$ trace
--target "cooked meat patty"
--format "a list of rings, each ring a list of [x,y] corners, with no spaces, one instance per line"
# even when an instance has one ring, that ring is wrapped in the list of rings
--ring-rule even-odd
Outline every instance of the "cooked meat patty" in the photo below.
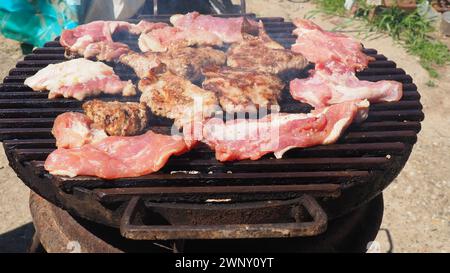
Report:
[[[245,68],[253,70],[277,74],[283,73],[295,70],[301,70],[307,66],[308,62],[301,54],[292,52],[291,50],[284,49],[284,47],[271,39],[265,32],[263,28],[261,28],[258,36],[254,36],[247,34],[244,35],[244,39],[242,42],[234,44],[230,47],[227,53],[227,65],[231,67]]]
[[[145,104],[139,103],[126,102],[126,103],[114,101],[115,102],[106,102],[99,100],[92,100],[83,104],[83,108],[86,114],[93,122],[95,127],[98,128],[104,129],[109,136],[126,136],[137,135],[143,132],[148,122],[147,110]]]
[[[190,122],[195,117],[205,118],[209,117],[217,110],[218,106],[216,95],[212,91],[207,91],[193,84],[188,80],[172,73],[170,70],[153,78],[142,79],[139,83],[139,88],[143,93],[140,100],[148,105],[155,114],[175,120],[175,125],[180,128],[185,124]]]
[[[256,112],[259,107],[279,106],[277,100],[281,91],[284,86],[283,82],[275,75],[269,73],[253,71],[245,69],[225,67],[210,67],[202,71],[206,78],[203,84],[203,89],[212,91],[216,93],[223,109],[227,112]]]

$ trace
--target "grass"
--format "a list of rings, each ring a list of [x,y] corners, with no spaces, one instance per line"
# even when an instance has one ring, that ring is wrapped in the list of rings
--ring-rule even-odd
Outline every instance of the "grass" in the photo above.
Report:
[[[417,11],[408,12],[396,7],[378,9],[374,16],[369,16],[373,8],[367,5],[365,0],[357,0],[359,7],[354,17],[365,21],[370,31],[375,31],[388,33],[391,37],[400,42],[408,51],[411,54],[419,57],[421,64],[428,72],[431,77],[436,79],[439,75],[435,67],[443,66],[450,63],[450,52],[447,46],[441,42],[433,40],[429,35],[434,29],[431,21],[424,18]],[[345,0],[314,0],[323,13],[344,16],[346,12],[344,5]]]
[[[437,86],[437,85],[434,81],[430,80],[427,82],[426,83],[427,86],[432,88]]]
[[[344,7],[345,0],[315,0],[312,2],[314,2],[319,5],[324,13],[331,14],[344,15],[346,11]]]

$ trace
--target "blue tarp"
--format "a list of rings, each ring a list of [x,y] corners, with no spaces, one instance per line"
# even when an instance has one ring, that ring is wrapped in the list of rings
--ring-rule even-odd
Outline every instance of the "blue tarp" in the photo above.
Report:
[[[6,37],[36,46],[43,46],[45,42],[50,41],[61,34],[62,30],[67,29],[72,29],[78,25],[77,9],[79,8],[79,0],[2,0],[0,3],[0,33]]]

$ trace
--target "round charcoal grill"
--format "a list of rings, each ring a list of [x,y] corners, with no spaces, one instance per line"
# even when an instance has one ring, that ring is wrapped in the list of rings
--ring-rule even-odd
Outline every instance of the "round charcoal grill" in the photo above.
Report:
[[[80,177],[70,178],[51,175],[44,170],[43,165],[46,158],[55,148],[55,141],[51,133],[54,117],[68,111],[81,111],[81,102],[71,99],[60,99],[48,100],[46,92],[34,92],[23,84],[24,80],[49,64],[64,61],[64,50],[57,40],[35,50],[12,69],[0,88],[0,136],[11,166],[27,186],[51,202],[75,215],[92,221],[121,229],[122,235],[131,239],[159,240],[172,239],[264,238],[269,237],[311,236],[319,234],[325,230],[327,221],[344,215],[375,198],[398,174],[406,163],[421,127],[420,122],[424,117],[418,91],[410,76],[374,49],[364,49],[365,53],[376,58],[367,69],[357,74],[359,79],[372,81],[395,80],[403,83],[404,96],[401,101],[371,105],[368,119],[360,125],[352,125],[336,144],[289,151],[283,159],[277,160],[269,155],[258,161],[242,161],[223,164],[215,160],[213,151],[203,145],[181,156],[171,158],[166,166],[159,172],[141,177],[113,180],[104,180],[93,177]],[[255,18],[263,21],[269,35],[287,48],[296,40],[291,34],[295,26],[281,18]],[[303,112],[311,110],[309,106],[293,100],[285,89],[280,104],[283,112]],[[167,131],[171,125],[170,121],[153,116],[149,128],[158,131]],[[137,80],[128,69],[120,65],[110,64],[123,79]],[[103,100],[138,101],[139,97],[126,98],[102,95]],[[168,22],[169,16],[145,16],[139,19]],[[128,37],[124,39],[132,48],[136,48],[137,37]],[[245,15],[255,20],[254,13]]]

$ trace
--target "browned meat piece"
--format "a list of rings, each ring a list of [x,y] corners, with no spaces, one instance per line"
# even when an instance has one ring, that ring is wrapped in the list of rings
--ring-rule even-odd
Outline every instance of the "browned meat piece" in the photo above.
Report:
[[[156,77],[146,79],[142,79],[139,83],[139,89],[143,92],[139,101],[146,103],[152,110],[155,114],[175,120],[175,125],[180,128],[185,124],[189,123],[194,117],[202,119],[209,117],[217,110],[218,106],[217,98],[213,92],[205,90],[193,84],[188,80],[182,77],[175,75],[170,70]]]
[[[201,70],[202,68],[207,66],[214,65],[220,66],[225,64],[226,60],[226,56],[224,52],[208,47],[200,47],[196,48],[188,47],[182,48],[169,48],[168,52],[158,53],[146,53],[147,55],[151,55],[155,54],[159,57],[160,61],[166,64],[169,70],[178,75],[182,76],[193,81],[199,81],[202,75]]]
[[[254,36],[246,34],[244,36],[244,41],[239,43],[233,44],[229,49],[227,53],[227,65],[231,67],[245,68],[252,70],[266,72],[276,74],[283,74],[283,73],[302,69],[307,66],[308,62],[301,54],[292,52],[291,50],[284,49],[281,45],[271,39],[265,32],[262,27],[260,30],[259,36]]]
[[[83,104],[83,108],[86,114],[94,123],[94,127],[104,129],[109,136],[130,136],[142,133],[148,122],[147,110],[145,104],[128,102],[126,103],[114,101],[115,102],[106,102],[99,100],[92,100]]]
[[[256,112],[259,107],[279,106],[277,100],[281,91],[284,87],[283,83],[276,75],[268,73],[236,68],[224,67],[210,67],[202,71],[206,78],[203,84],[203,89],[215,92],[219,98],[220,103],[223,109],[227,112]]]
[[[129,47],[125,44],[117,42],[99,41],[101,42],[92,43],[87,46],[84,52],[84,58],[95,58],[99,61],[115,61],[120,58],[120,56],[127,53],[130,51]]]
[[[142,79],[147,77],[151,77],[153,69],[159,66],[161,63],[157,56],[149,56],[151,55],[146,56],[142,54],[132,51],[119,57],[119,61],[124,64],[132,68],[135,72],[138,77]]]
[[[166,52],[156,53],[152,52],[148,52],[144,54],[140,54],[135,52],[131,52],[120,57],[120,62],[133,68],[138,77],[143,78],[149,77],[149,74],[153,68],[157,67],[160,63],[164,63],[167,67],[170,70],[177,75],[184,77],[192,81],[198,81],[202,77],[201,68],[211,65],[223,65],[226,61],[226,55],[222,51],[216,50],[210,47],[201,47],[197,48],[187,47],[172,47]]]

